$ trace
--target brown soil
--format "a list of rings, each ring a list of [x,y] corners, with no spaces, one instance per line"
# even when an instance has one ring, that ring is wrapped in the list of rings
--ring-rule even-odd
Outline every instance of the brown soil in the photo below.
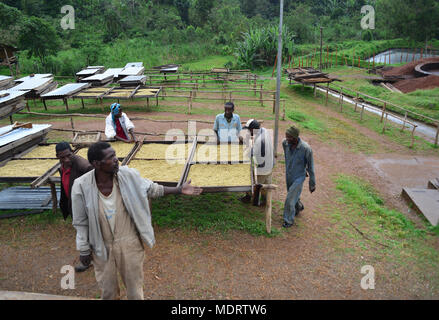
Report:
[[[431,58],[428,58],[415,61],[407,64],[400,67],[396,67],[389,70],[385,71],[382,72],[383,76],[388,77],[394,77],[403,76],[414,77],[415,73],[415,67],[420,64],[428,62],[439,62],[439,57],[435,57]]]
[[[394,84],[393,85],[398,89],[404,93],[408,93],[420,89],[424,90],[438,88],[439,86],[439,76],[431,75],[430,74],[429,76],[418,78],[399,81]]]
[[[394,87],[395,87],[404,93],[408,93],[420,89],[424,90],[429,89],[433,89],[439,87],[439,77],[432,75],[424,77],[417,78],[415,72],[415,67],[421,63],[432,62],[439,62],[439,57],[434,57],[432,58],[422,59],[407,64],[400,67],[396,67],[380,71],[384,78],[393,78],[395,77],[403,79],[393,83]]]
[[[382,259],[382,248],[373,242],[366,242],[366,248],[344,237],[330,219],[330,214],[337,211],[337,200],[339,194],[334,185],[334,176],[341,173],[358,176],[370,182],[381,194],[387,205],[408,213],[409,208],[399,195],[400,190],[391,186],[405,175],[403,171],[387,170],[383,180],[383,167],[376,168],[377,164],[364,155],[352,152],[339,143],[324,143],[316,135],[304,133],[301,137],[311,145],[314,151],[317,180],[317,191],[311,195],[305,186],[301,197],[306,209],[297,219],[297,226],[273,238],[252,236],[236,230],[225,235],[155,228],[156,246],[151,250],[146,248],[145,273],[145,298],[150,299],[424,299],[439,298],[438,288],[431,288],[428,277],[420,278],[411,270],[411,266],[405,266]],[[27,291],[95,298],[99,293],[93,270],[76,275],[76,290],[64,290],[60,289],[61,267],[68,264],[73,265],[78,262],[75,244],[75,232],[70,223],[25,228],[23,223],[12,229],[5,230],[0,222],[0,290]],[[415,157],[416,153],[389,141],[385,137],[344,118],[338,113],[311,102],[308,107],[318,109],[345,121],[360,132],[375,139],[379,145],[390,154],[392,159]],[[284,165],[281,154],[273,173],[273,182],[279,186],[274,195],[273,227],[281,229],[282,213],[279,208],[286,196]],[[184,124],[134,121],[138,131],[163,132],[171,128],[186,129]],[[368,264],[374,265],[377,277],[376,290],[361,290],[361,267]],[[214,120],[213,116],[188,115],[169,113],[132,113],[127,110],[130,116],[160,116],[160,118]],[[103,129],[103,120],[75,121],[75,128],[92,130]],[[70,121],[54,121],[54,128],[70,128]],[[237,113],[251,114],[252,108],[237,106]],[[284,132],[292,121],[280,121],[280,133]],[[273,128],[274,122],[265,120],[264,127]],[[201,124],[197,129],[210,128],[210,124]],[[214,108],[221,112],[221,105],[209,105]],[[270,108],[266,108],[266,116],[271,116]],[[344,241],[343,245],[335,245],[334,241]],[[279,141],[279,152],[283,152]]]

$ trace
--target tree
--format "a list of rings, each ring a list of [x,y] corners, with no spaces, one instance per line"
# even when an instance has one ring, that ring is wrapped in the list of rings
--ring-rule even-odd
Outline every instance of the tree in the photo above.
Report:
[[[190,0],[174,0],[174,4],[176,7],[183,22],[187,25],[189,24],[189,9],[191,5],[191,4]]]
[[[392,34],[394,38],[401,37],[408,37],[413,40],[422,41],[433,39],[439,28],[439,3],[435,0],[382,0],[378,2],[378,7],[375,11],[379,14],[377,21],[378,26],[387,26]]]
[[[210,12],[214,5],[214,1],[210,0],[196,0],[195,7],[194,5],[195,17],[195,22],[197,26],[202,26],[207,22],[207,18],[210,13]]]
[[[55,55],[60,48],[61,42],[54,27],[41,18],[31,17],[25,21],[19,39],[19,47],[23,50],[28,50],[28,57],[34,56],[38,57],[43,65],[49,55]]]
[[[9,6],[2,3],[0,3],[0,43],[5,44],[13,45],[17,45],[16,41],[18,37],[20,27],[18,23],[22,19],[22,15],[20,11],[15,8]]]

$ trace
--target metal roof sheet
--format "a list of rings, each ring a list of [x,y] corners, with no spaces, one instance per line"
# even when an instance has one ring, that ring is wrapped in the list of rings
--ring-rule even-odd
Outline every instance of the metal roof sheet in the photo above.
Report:
[[[6,76],[0,75],[0,81],[9,80],[13,78],[9,76]]]
[[[32,78],[34,79],[27,80],[18,85],[11,88],[8,90],[34,90],[46,84],[48,84],[53,81],[53,78]]]
[[[24,97],[25,94],[29,92],[30,91],[13,91],[9,89],[10,90],[0,90],[0,96],[2,96],[4,94],[8,94],[8,95],[2,98],[0,98],[0,105],[8,102],[15,99],[20,97]]]
[[[128,76],[119,81],[120,82],[133,82],[146,80],[146,76],[144,75],[137,75],[133,76]]]
[[[42,98],[46,97],[61,96],[66,96],[71,95],[89,86],[87,83],[70,83],[72,84],[67,84],[63,86],[48,93],[41,95]]]
[[[129,64],[128,62],[124,68],[137,67],[143,67],[143,62],[130,62]]]
[[[97,74],[95,75],[81,79],[82,82],[91,81],[102,81],[114,78],[114,75],[112,74]]]
[[[137,75],[141,75],[144,71],[145,70],[144,67],[127,67],[129,68],[125,68],[121,73],[120,71],[119,76],[124,76]]]
[[[101,70],[102,69],[85,69],[83,70],[79,71],[81,72],[76,73],[77,76],[86,75],[93,75],[97,73],[97,72]]]
[[[10,125],[0,128],[0,141],[0,147],[20,139],[44,130],[49,128],[53,125],[47,124],[33,124],[33,128],[29,129],[25,128],[19,128],[12,131],[3,135],[2,134],[6,132],[11,129],[12,129],[13,125]]]
[[[27,81],[35,79],[48,78],[54,77],[52,76],[54,75],[49,73],[47,74],[35,74],[33,77],[29,76],[23,77],[19,79],[15,80],[15,82],[21,83]]]

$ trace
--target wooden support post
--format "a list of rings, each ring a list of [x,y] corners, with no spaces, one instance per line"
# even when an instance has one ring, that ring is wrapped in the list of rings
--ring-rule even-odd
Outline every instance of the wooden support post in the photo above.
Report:
[[[13,116],[11,115],[9,117],[10,119],[10,123],[13,124]]]
[[[362,122],[363,120],[363,116],[365,107],[363,103],[362,105],[362,108],[360,118]]]
[[[270,188],[266,193],[266,206],[265,211],[266,225],[266,229],[267,233],[271,233],[272,212],[272,191]]]
[[[191,114],[192,104],[192,91],[190,91],[189,104],[188,114]]]
[[[66,107],[66,111],[69,112],[69,108],[67,99],[64,99],[65,107]]]
[[[27,99],[26,101],[26,108],[28,111],[29,113],[30,111],[30,109],[29,104]]]
[[[407,112],[406,110],[405,115],[402,128],[401,127],[401,131],[404,131],[406,125],[407,117]]]
[[[263,96],[262,89],[262,85],[261,83],[260,96],[260,101],[262,107],[263,105]]]
[[[356,96],[355,105],[354,112],[358,111],[357,110],[357,107],[359,98],[359,94],[357,92]]]
[[[165,91],[165,87],[162,87],[162,100],[166,99],[164,98],[166,94]]]
[[[56,215],[58,204],[57,196],[55,183],[51,182],[50,181],[50,185],[52,200],[52,213]]]
[[[6,61],[9,67],[11,76],[12,77],[14,76],[13,73],[12,67],[8,56],[6,48],[4,46],[3,50],[4,48],[5,58],[6,56]]]
[[[414,146],[414,139],[415,141],[414,135],[416,128],[416,126],[413,126],[413,128],[411,136],[412,140],[410,148],[413,148]]]
[[[340,105],[340,112],[343,112],[343,102],[344,98],[343,93],[343,89],[341,89],[340,96],[341,94]]]
[[[149,98],[147,98],[147,108],[148,110],[150,105],[149,104]]]
[[[159,104],[158,100],[159,102],[158,94],[156,97],[156,106],[160,105]]]
[[[329,82],[327,83],[326,96],[326,100],[325,105],[328,106],[328,102],[329,90]]]
[[[381,119],[381,124],[383,121],[384,115],[386,112],[386,103],[384,103],[382,114]]]
[[[74,128],[74,124],[73,117],[70,117],[70,119],[72,130],[76,129]],[[75,135],[75,133],[76,132],[72,131],[73,138]]]
[[[273,93],[273,115],[275,112],[275,106],[276,98],[275,93]]]
[[[44,99],[42,99],[45,110],[47,111],[47,109],[46,100]]]
[[[384,124],[382,132],[384,134],[387,128],[385,127],[387,127],[388,113],[386,113]]]
[[[439,122],[437,125],[437,131],[435,139],[435,146],[438,146],[439,138]]]
[[[266,229],[267,233],[271,233],[272,212],[272,191],[277,189],[277,185],[262,185],[261,188],[262,190],[266,191],[266,205],[265,209],[266,225]]]
[[[314,97],[316,97],[316,84],[314,84],[314,88],[313,89],[314,93]]]

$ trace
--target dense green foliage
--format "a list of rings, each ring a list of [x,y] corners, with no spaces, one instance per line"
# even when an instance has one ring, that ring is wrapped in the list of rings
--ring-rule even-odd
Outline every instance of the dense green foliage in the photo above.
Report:
[[[272,64],[276,56],[272,48],[278,26],[279,12],[279,0],[87,0],[72,0],[68,3],[60,0],[0,0],[0,43],[12,44],[22,50],[20,56],[25,72],[32,72],[36,69],[70,74],[87,64],[103,64],[109,61],[120,61],[111,57],[116,46],[128,47],[128,57],[141,50],[131,49],[133,39],[142,44],[144,52],[175,52],[166,62],[186,63],[186,56],[174,48],[186,45],[192,47],[198,56],[213,54],[237,55],[239,65],[250,67]],[[439,36],[439,2],[435,0],[324,0],[300,0],[296,1],[284,1],[284,26],[289,32],[285,40],[285,53],[291,54],[294,45],[319,45],[320,27],[324,27],[324,43],[352,40],[409,39],[415,41],[429,41]],[[362,30],[360,23],[363,16],[360,9],[368,3],[376,10],[376,30]],[[60,23],[63,16],[60,9],[67,3],[75,8],[75,30],[63,30]],[[132,58],[139,61],[143,58],[148,66],[153,65],[148,60],[158,60],[153,56],[142,54]],[[57,71],[52,67],[56,61]],[[247,47],[251,41],[254,47]],[[32,65],[32,71],[26,67]],[[29,55],[36,59],[28,59]],[[260,40],[254,37],[262,36]]]

